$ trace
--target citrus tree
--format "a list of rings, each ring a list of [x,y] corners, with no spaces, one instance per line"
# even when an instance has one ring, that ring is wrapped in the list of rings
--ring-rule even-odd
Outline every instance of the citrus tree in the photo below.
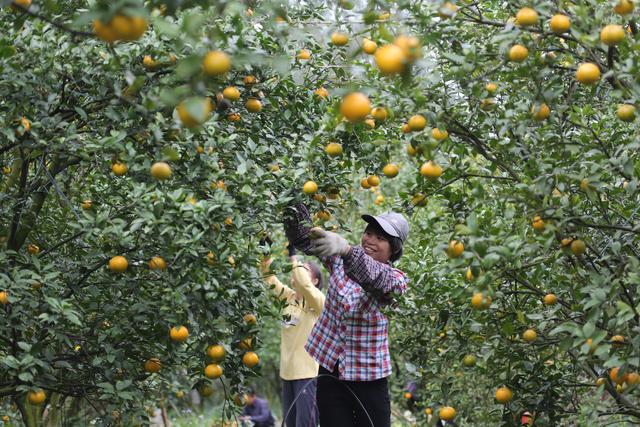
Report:
[[[0,395],[12,399],[26,425],[38,425],[46,403],[55,410],[82,400],[104,423],[144,423],[144,406],[156,401],[182,381],[207,396],[216,386],[230,416],[248,380],[260,373],[261,322],[277,312],[266,305],[257,265],[267,248],[259,243],[268,235],[281,244],[279,224],[292,202],[306,201],[317,224],[359,236],[359,211],[396,209],[410,217],[413,229],[401,266],[413,283],[405,299],[389,311],[399,388],[407,377],[420,383],[417,406],[432,423],[436,416],[470,425],[516,425],[525,409],[539,425],[557,425],[567,419],[638,419],[638,351],[637,246],[636,41],[632,1],[516,2],[350,2],[294,4],[192,1],[3,2],[0,17],[4,31],[0,43],[1,139],[0,304],[5,326],[0,334]]]
[[[637,57],[634,52],[636,30],[631,2],[518,2],[505,9],[501,3],[481,2],[452,8],[457,12],[446,18],[424,9],[415,13],[423,18],[418,33],[429,32],[425,42],[434,62],[429,77],[418,82],[429,119],[449,136],[436,144],[440,134],[412,137],[411,153],[433,159],[445,169],[437,181],[415,181],[415,187],[429,200],[426,212],[415,215],[413,247],[403,268],[413,273],[413,291],[402,307],[396,322],[396,350],[411,375],[424,386],[422,408],[429,413],[448,406],[441,417],[463,419],[470,423],[519,425],[522,413],[528,411],[537,425],[559,425],[563,419],[579,420],[586,425],[602,425],[604,416],[623,421],[637,420],[638,410],[637,269],[637,180],[638,168],[635,115]]]

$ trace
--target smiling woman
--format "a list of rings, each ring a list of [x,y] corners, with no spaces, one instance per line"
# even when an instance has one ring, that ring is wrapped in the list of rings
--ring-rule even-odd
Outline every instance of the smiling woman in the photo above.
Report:
[[[392,266],[391,262],[399,258],[410,227],[403,216],[392,212],[377,216],[365,215],[361,217],[369,224],[363,234],[360,246],[352,246],[343,238],[337,234],[317,228],[310,229],[303,224],[310,219],[306,205],[300,204],[295,207],[295,215],[286,221],[286,233],[291,243],[307,253],[319,256],[330,273],[329,285],[324,311],[313,329],[305,347],[306,351],[320,364],[317,385],[317,400],[321,425],[342,426],[363,425],[390,426],[390,403],[387,378],[391,373],[391,365],[388,343],[387,320],[381,309],[407,290],[407,280],[404,273]]]

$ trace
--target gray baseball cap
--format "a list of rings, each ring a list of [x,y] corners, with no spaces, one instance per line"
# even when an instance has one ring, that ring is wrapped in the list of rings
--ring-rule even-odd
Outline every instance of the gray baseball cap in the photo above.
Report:
[[[395,212],[387,212],[377,216],[367,215],[362,215],[362,219],[368,223],[373,223],[378,225],[385,232],[389,235],[400,239],[403,244],[405,242],[409,232],[409,224],[403,215]]]

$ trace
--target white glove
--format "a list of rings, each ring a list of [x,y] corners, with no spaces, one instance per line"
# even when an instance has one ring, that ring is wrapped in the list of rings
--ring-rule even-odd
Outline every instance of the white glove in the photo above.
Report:
[[[311,236],[312,246],[309,252],[320,257],[325,257],[335,255],[346,255],[350,252],[351,248],[346,239],[335,233],[324,230],[320,228],[311,228]]]

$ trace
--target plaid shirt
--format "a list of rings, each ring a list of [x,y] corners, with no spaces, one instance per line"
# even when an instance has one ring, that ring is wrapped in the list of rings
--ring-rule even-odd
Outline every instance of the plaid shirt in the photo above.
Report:
[[[305,346],[308,353],[321,365],[332,372],[339,361],[339,379],[351,381],[371,381],[386,377],[392,373],[388,342],[387,319],[380,309],[384,305],[391,303],[394,297],[404,293],[407,287],[407,279],[404,273],[388,264],[378,262],[367,255],[361,247],[355,245],[349,255],[323,258],[323,262],[330,273],[329,285],[324,309],[313,329]],[[308,212],[303,205],[298,205],[295,219],[286,222],[286,232],[291,241],[300,249],[306,251],[310,248],[309,229],[302,224],[308,217]]]

